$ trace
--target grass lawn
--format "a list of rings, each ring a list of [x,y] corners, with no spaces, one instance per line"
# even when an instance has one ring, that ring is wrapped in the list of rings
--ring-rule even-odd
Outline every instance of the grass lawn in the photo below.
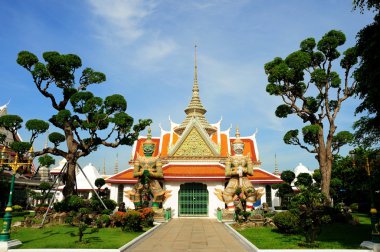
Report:
[[[82,243],[78,243],[78,236],[72,237],[70,233],[78,233],[78,228],[67,225],[56,225],[58,226],[46,227],[40,229],[36,228],[17,228],[16,230],[12,230],[11,238],[20,240],[22,244],[20,248],[24,249],[29,248],[105,248],[103,249],[112,248],[119,248],[144,232],[124,232],[119,228],[103,228],[99,229],[99,232],[85,235]]]
[[[337,223],[323,227],[321,232],[317,239],[319,243],[319,248],[324,249],[358,249],[361,242],[367,240],[371,240],[370,232],[371,234],[370,218],[365,214],[356,214],[353,216],[359,218],[360,224],[356,225],[344,224]],[[276,230],[268,227],[262,227],[258,228],[248,228],[244,230],[236,230],[260,249],[299,249],[304,248],[297,245],[304,240],[303,235],[286,235],[276,232]]]

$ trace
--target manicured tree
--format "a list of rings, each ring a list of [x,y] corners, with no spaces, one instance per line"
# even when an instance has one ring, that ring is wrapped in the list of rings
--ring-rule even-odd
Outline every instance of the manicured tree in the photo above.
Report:
[[[294,194],[294,192],[291,185],[292,181],[295,179],[295,175],[293,171],[288,170],[281,172],[281,179],[285,182],[281,184],[273,185],[274,190],[275,189],[278,189],[277,194],[278,198],[279,196],[281,200],[281,206],[287,208],[288,206],[289,201],[292,197]]]
[[[320,190],[318,186],[314,185],[312,179],[311,175],[307,173],[302,173],[297,176],[297,180],[295,183],[299,189],[299,193],[298,193],[292,198],[290,206],[290,211],[294,214],[299,217],[299,227],[303,234],[305,238],[305,246],[309,247],[313,247],[317,246],[316,242],[317,236],[321,229],[321,224],[331,221],[328,215],[325,215],[323,211],[325,196]]]
[[[126,113],[127,103],[123,96],[116,94],[109,96],[103,99],[86,90],[93,84],[100,84],[106,80],[106,76],[102,72],[97,72],[90,68],[83,69],[79,79],[75,79],[75,72],[82,67],[81,59],[75,54],[61,54],[57,52],[43,52],[43,58],[46,63],[40,62],[37,56],[27,51],[22,51],[18,54],[17,63],[23,67],[32,75],[33,81],[37,89],[42,96],[48,99],[56,113],[52,115],[49,121],[59,132],[54,132],[49,135],[49,141],[53,143],[53,147],[47,147],[33,153],[38,157],[48,153],[56,156],[60,156],[66,159],[68,167],[65,177],[65,186],[63,190],[64,197],[68,197],[74,193],[76,177],[75,169],[78,158],[84,157],[97,150],[100,145],[115,148],[121,145],[132,145],[137,138],[140,131],[150,124],[151,120],[141,120],[133,126],[133,118]],[[24,149],[30,146],[38,135],[47,131],[49,124],[41,120],[29,120],[25,126],[32,134],[27,146],[17,148]],[[4,127],[12,133],[15,139],[17,135],[17,129],[21,128],[22,118],[13,115],[13,119],[8,116],[7,120],[0,118],[0,127]],[[65,146],[59,146],[65,141]]]
[[[376,12],[373,22],[362,29],[357,35],[357,51],[360,58],[359,66],[354,75],[358,83],[356,91],[362,101],[356,110],[356,113],[360,113],[367,112],[367,115],[361,117],[354,125],[356,138],[359,143],[368,146],[372,146],[380,141],[380,59],[379,61],[380,55],[380,0],[354,0],[354,4],[355,8],[359,7],[363,13],[364,8],[371,9]]]
[[[346,50],[340,64],[344,70],[343,83],[337,71],[333,71],[333,62],[341,56],[337,48],[345,43],[346,37],[341,31],[331,30],[323,36],[317,44],[314,38],[308,38],[300,43],[300,50],[291,53],[284,59],[278,57],[265,65],[265,71],[268,76],[268,84],[265,90],[271,95],[280,96],[283,103],[274,111],[277,117],[284,118],[293,114],[297,116],[307,125],[302,128],[303,142],[299,139],[299,129],[287,131],[283,139],[286,144],[296,145],[314,155],[318,161],[322,177],[321,186],[323,192],[329,200],[330,183],[333,154],[338,152],[340,147],[352,140],[352,135],[346,131],[336,133],[337,126],[335,121],[343,102],[354,94],[355,82],[350,83],[350,71],[357,62],[356,49],[350,48]]]
[[[100,190],[103,185],[105,185],[105,180],[102,178],[97,178],[94,183],[95,183],[95,185],[98,189],[98,195],[100,192]]]

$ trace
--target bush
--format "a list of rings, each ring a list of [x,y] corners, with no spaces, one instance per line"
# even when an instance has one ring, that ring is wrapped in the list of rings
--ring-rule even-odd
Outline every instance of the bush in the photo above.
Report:
[[[124,231],[131,231],[135,232],[142,231],[142,226],[143,218],[141,213],[137,211],[133,210],[130,210],[126,212],[116,212],[110,217],[112,222],[113,226],[120,227]]]
[[[19,217],[26,216],[30,215],[30,212],[28,211],[23,211],[21,212],[16,212],[12,213],[12,217]]]
[[[116,212],[112,215],[110,217],[111,222],[112,226],[119,227],[121,227],[122,226],[123,218],[126,212],[118,212],[120,211]]]
[[[100,219],[102,223],[105,227],[108,227],[110,224],[111,220],[109,215],[105,214],[101,215]]]
[[[152,208],[144,208],[138,211],[141,213],[142,219],[142,226],[147,227],[151,227],[153,226],[154,216],[154,212]]]
[[[350,206],[351,211],[354,212],[358,212],[359,208],[359,204],[357,203],[352,203]]]
[[[113,211],[115,209],[117,205],[117,204],[114,200],[108,199],[103,199],[104,204],[105,204],[108,209]]]
[[[76,195],[71,195],[64,200],[67,201],[67,204],[70,211],[77,211],[81,208],[85,206],[85,200],[80,197]]]
[[[92,199],[91,197],[90,203],[91,209],[96,212],[101,212],[104,210],[108,210],[106,209],[105,209],[103,205],[98,198],[94,197]],[[111,212],[116,208],[117,204],[114,200],[108,199],[103,199],[103,202],[104,204]]]
[[[54,203],[53,208],[56,212],[65,212],[69,211],[69,208],[66,200],[65,200],[58,202]]]
[[[294,233],[298,233],[299,231],[299,217],[289,211],[285,211],[283,212],[278,213],[273,217],[273,221],[280,232],[289,234]]]
[[[113,210],[109,209],[105,209],[101,211],[101,214],[106,215],[108,215],[112,214]]]
[[[139,212],[134,210],[130,210],[130,211],[125,212],[125,214],[123,217],[123,221],[122,230],[124,231],[128,231],[137,232],[142,231],[142,220],[143,220],[142,216]]]
[[[22,212],[23,208],[22,206],[18,205],[13,205],[12,207],[12,211],[15,212]]]

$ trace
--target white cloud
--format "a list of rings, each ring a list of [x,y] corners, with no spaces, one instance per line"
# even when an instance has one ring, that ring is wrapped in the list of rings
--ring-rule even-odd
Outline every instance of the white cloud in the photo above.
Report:
[[[144,28],[143,30],[142,20],[152,13],[155,6],[152,1],[128,0],[110,0],[106,1],[100,0],[88,0],[92,11],[102,22],[97,21],[96,25],[97,27],[98,37],[107,41],[107,42],[120,43],[120,39],[123,43],[127,43],[136,40],[144,34]]]
[[[136,58],[135,63],[138,65],[144,65],[144,66],[153,64],[157,64],[157,61],[159,61],[169,56],[178,47],[175,41],[171,39],[162,39],[160,40],[156,40],[147,44],[144,45],[139,48],[136,54]]]

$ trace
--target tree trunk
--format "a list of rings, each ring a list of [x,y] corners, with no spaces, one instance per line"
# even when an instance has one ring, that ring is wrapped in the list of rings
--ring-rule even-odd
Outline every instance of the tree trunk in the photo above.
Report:
[[[321,174],[322,177],[321,182],[321,190],[322,192],[326,197],[327,202],[330,202],[330,184],[331,178],[332,160],[332,156],[331,149],[329,149],[328,145],[326,146],[324,139],[323,127],[321,129],[318,136],[319,148],[317,157]]]
[[[69,161],[68,159],[68,167],[66,173],[65,187],[64,187],[63,191],[63,195],[65,198],[74,194],[76,194],[75,186],[76,184],[76,161]]]

